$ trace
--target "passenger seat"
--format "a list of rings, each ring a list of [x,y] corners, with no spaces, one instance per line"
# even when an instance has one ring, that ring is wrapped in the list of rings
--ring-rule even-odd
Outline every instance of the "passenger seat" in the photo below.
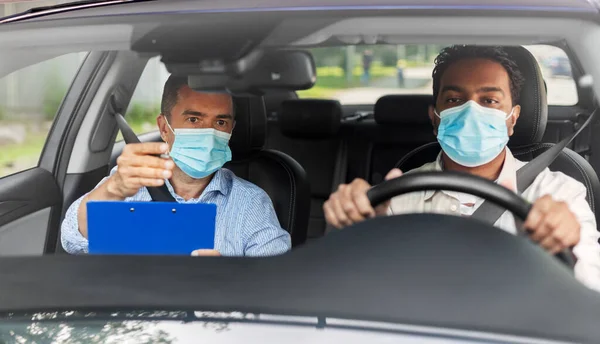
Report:
[[[340,136],[342,109],[339,102],[331,100],[302,99],[304,100],[287,100],[282,102],[277,121],[270,122],[266,147],[284,152],[299,162],[305,170],[311,191],[311,199],[308,235],[308,239],[321,237],[325,232],[326,224],[322,208],[324,202],[340,183],[346,182],[347,160],[347,152],[345,142]]]
[[[293,247],[298,246],[305,242],[309,207],[309,187],[304,170],[296,161],[286,154],[275,150],[264,149],[267,125],[265,104],[262,97],[234,97],[236,112],[236,124],[229,144],[232,151],[232,160],[224,166],[233,171],[237,176],[249,181],[263,189],[270,197],[281,226],[290,233]]]
[[[376,103],[374,109],[374,122],[370,121],[356,123],[356,136],[370,145],[370,153],[367,157],[367,180],[372,184],[377,184],[383,181],[385,176],[403,156],[422,145],[436,140],[428,114],[428,108],[432,103],[432,95],[387,95],[380,98]]]

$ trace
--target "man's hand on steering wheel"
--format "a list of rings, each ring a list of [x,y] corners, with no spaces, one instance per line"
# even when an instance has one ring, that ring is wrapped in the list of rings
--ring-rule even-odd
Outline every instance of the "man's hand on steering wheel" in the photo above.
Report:
[[[371,203],[367,196],[367,191],[372,187],[369,183],[363,179],[357,178],[349,184],[343,184],[339,185],[338,190],[332,194],[329,199],[325,202],[323,207],[326,221],[333,226],[339,229],[375,216],[386,215],[390,202],[388,201],[374,208],[371,205]],[[395,168],[386,175],[385,180],[388,180],[402,176],[402,172]]]
[[[564,202],[555,201],[548,195],[536,200],[527,216],[524,226],[532,239],[549,252],[555,254],[576,245],[580,238],[580,224],[575,216]],[[333,193],[323,206],[326,219],[328,223],[337,228],[342,228],[375,216],[385,215],[390,204],[389,200],[373,208],[366,192],[372,187],[368,182],[362,179],[355,179],[352,183],[340,185],[337,191]],[[392,169],[384,180],[389,180],[402,176],[402,172],[398,169]]]
[[[565,202],[558,202],[553,200],[551,196],[547,195],[536,200],[524,224],[532,240],[536,242],[550,253],[555,254],[565,249],[569,249],[577,244],[580,239],[580,225],[576,217]]]

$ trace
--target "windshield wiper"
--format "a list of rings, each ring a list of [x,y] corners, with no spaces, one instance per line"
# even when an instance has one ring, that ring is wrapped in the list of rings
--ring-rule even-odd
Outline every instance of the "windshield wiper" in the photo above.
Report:
[[[0,18],[0,24],[18,21],[21,20],[51,14],[86,8],[125,3],[147,1],[154,1],[152,0],[80,0],[71,2],[48,6],[34,7],[22,12],[4,17]]]

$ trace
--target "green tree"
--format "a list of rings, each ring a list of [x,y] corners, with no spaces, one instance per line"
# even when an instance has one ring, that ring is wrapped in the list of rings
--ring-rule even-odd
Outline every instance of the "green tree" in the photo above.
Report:
[[[67,86],[62,80],[59,74],[57,68],[53,68],[49,73],[46,78],[44,85],[45,89],[44,91],[43,104],[42,103],[43,108],[44,118],[47,120],[53,120],[67,92]]]
[[[138,123],[153,122],[160,113],[160,106],[156,104],[150,105],[139,103],[134,103],[128,110],[125,117],[131,123]]]

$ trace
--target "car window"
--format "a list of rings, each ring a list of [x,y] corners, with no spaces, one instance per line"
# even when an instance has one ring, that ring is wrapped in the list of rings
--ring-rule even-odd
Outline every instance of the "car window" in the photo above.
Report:
[[[415,45],[368,45],[320,48],[311,49],[317,68],[317,82],[311,89],[297,92],[301,98],[316,98],[335,99],[344,104],[373,104],[382,96],[388,94],[432,94],[431,74],[434,67],[434,60],[443,45]],[[571,74],[570,62],[564,51],[557,47],[546,45],[525,46],[535,57],[540,65],[548,90],[548,105],[575,105],[578,101],[577,90]]]
[[[18,172],[35,167],[37,164],[56,113],[86,54],[87,53],[73,53],[54,58],[22,69],[0,78],[0,152],[0,178]]]
[[[169,76],[169,74],[164,65],[160,60],[160,57],[155,57],[149,60],[140,78],[128,107],[125,117],[130,126],[136,134],[141,134],[157,130],[156,118],[160,113],[160,106],[163,88],[165,83]],[[116,140],[119,141],[123,139],[120,132]]]
[[[547,97],[549,105],[564,105],[566,106],[578,104],[578,98],[576,85],[572,74],[571,63],[566,54],[563,50],[557,47],[545,45],[533,45],[531,46],[525,46],[535,57],[540,67],[547,86]]]

